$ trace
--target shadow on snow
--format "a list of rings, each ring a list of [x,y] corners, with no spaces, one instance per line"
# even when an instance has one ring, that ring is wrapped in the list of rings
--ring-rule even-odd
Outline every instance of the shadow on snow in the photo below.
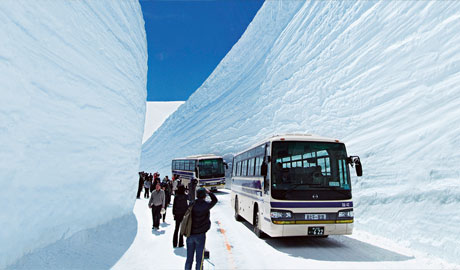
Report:
[[[303,236],[278,238],[272,238],[268,237],[260,240],[264,241],[275,249],[291,256],[322,261],[334,261],[357,262],[371,262],[394,261],[404,261],[413,259],[413,257],[406,256],[393,251],[389,250],[342,235],[332,235],[327,238],[320,238]],[[246,221],[241,222],[250,230],[253,230],[253,226]]]
[[[60,240],[48,246],[44,247],[24,256],[14,264],[9,266],[7,269],[108,269],[115,265],[117,262],[128,249],[136,237],[138,224],[135,215],[131,213],[94,228],[78,232],[66,239]]]

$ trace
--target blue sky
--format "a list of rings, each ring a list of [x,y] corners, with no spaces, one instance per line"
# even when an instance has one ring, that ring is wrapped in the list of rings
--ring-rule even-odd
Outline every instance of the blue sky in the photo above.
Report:
[[[144,17],[147,36],[149,60],[148,64],[147,101],[185,101],[206,79],[241,36],[263,3],[263,0],[234,0],[182,1],[140,0]]]

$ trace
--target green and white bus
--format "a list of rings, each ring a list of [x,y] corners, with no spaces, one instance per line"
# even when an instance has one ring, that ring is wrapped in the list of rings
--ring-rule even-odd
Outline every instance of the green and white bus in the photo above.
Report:
[[[347,156],[345,144],[339,140],[307,134],[285,134],[271,137],[234,156],[231,189],[231,204],[234,210],[236,220],[243,218],[253,225],[254,231],[260,238],[266,234],[272,237],[297,236],[320,236],[352,234],[354,220],[351,182],[349,165],[354,166],[358,176],[362,176],[362,167],[358,156]]]
[[[206,154],[202,155],[196,155],[183,158],[177,158],[172,160],[172,175],[178,175],[186,188],[192,179],[197,179],[197,187],[205,187],[214,190],[220,189],[225,187],[225,168],[226,164],[221,156],[218,156],[210,154]]]

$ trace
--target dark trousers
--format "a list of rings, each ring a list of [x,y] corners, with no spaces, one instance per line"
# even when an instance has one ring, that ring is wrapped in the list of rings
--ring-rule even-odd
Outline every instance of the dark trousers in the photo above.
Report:
[[[138,188],[137,197],[139,200],[140,196],[143,186],[143,181],[141,182],[140,180],[139,183]]]
[[[186,242],[187,246],[187,257],[185,267],[186,270],[191,270],[192,266],[194,253],[196,253],[196,270],[201,270],[202,268],[203,259],[204,255],[204,251],[206,236],[205,232],[200,234],[193,234],[188,237],[187,238]]]
[[[159,228],[161,216],[161,213],[162,205],[156,206],[154,205],[152,208],[153,228],[154,227]]]
[[[150,195],[149,190],[149,188],[143,188],[145,189],[144,194],[144,198],[149,198],[149,193]]]
[[[183,236],[184,235],[180,234],[180,225],[183,218],[182,216],[180,219],[176,219],[175,228],[173,236],[173,247],[177,247],[178,241],[178,235],[179,237],[179,246],[183,246]]]
[[[165,211],[165,213],[163,214],[162,218],[164,223],[165,221],[167,211]],[[165,209],[166,210],[166,209]]]

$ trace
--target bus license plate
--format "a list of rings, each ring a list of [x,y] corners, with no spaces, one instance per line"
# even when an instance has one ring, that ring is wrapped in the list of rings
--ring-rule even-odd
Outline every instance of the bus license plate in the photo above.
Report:
[[[308,230],[308,235],[312,235],[315,236],[320,235],[324,235],[324,227],[309,227]]]
[[[305,219],[308,220],[326,220],[326,214],[305,214]]]

